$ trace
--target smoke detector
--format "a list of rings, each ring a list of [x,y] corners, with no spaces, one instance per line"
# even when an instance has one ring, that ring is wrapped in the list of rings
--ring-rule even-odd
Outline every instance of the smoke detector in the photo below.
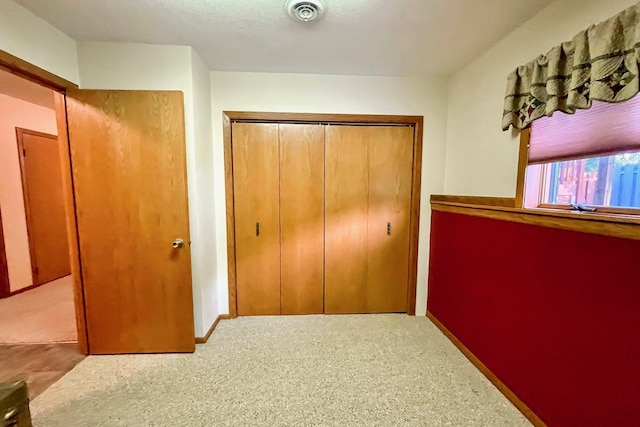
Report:
[[[285,4],[285,9],[288,15],[297,20],[304,22],[309,22],[321,19],[326,13],[327,7],[324,0],[288,0]]]

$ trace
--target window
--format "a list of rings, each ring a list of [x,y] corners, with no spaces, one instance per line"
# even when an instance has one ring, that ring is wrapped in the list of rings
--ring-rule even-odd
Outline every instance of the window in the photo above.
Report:
[[[525,175],[524,206],[530,208],[534,207],[587,210],[594,207],[597,212],[631,214],[640,214],[640,96],[627,101],[613,104],[595,101],[591,109],[578,111],[572,115],[557,112],[551,117],[539,119],[532,124],[530,132],[528,161]]]

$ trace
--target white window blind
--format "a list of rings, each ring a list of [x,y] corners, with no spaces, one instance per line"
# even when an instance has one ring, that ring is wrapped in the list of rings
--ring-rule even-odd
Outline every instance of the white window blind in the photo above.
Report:
[[[640,95],[628,101],[619,103],[610,103],[595,101],[590,109],[584,110],[577,110],[573,115],[557,112],[551,117],[543,117],[533,122],[531,126],[529,157],[529,164],[550,162],[554,161],[608,155],[626,151],[640,150]]]

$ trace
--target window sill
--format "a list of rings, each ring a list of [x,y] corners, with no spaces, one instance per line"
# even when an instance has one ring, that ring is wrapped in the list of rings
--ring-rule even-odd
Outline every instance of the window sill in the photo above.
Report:
[[[558,217],[563,217],[584,220],[591,220],[614,223],[635,224],[640,224],[640,217],[637,215],[622,214],[602,212],[595,211],[595,212],[580,211],[568,209],[558,208],[539,207],[537,208],[522,208],[523,211],[531,211]]]
[[[636,208],[624,208],[601,206],[593,206],[597,210],[592,212],[588,211],[580,211],[573,209],[570,205],[554,204],[541,204],[536,208],[564,212],[597,214],[603,216],[609,216],[613,218],[624,217],[636,218],[640,219],[640,209]]]
[[[468,198],[472,203],[466,202],[465,196],[432,196],[431,203],[433,210],[464,214],[543,226],[554,228],[565,229],[610,236],[640,240],[640,217],[634,215],[612,214],[597,212],[581,212],[562,209],[538,208],[515,208],[515,198],[512,206],[497,205],[491,203],[491,198],[483,198],[489,203],[482,203],[476,198]],[[505,200],[502,198],[495,198],[499,200]]]

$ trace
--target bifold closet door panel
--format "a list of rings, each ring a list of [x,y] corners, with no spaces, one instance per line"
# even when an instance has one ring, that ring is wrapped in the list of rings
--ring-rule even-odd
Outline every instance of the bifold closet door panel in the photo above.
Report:
[[[326,126],[325,131],[326,169],[325,180],[325,313],[367,313],[366,297],[367,293],[367,236],[369,168],[368,163],[368,128],[364,126]]]
[[[407,293],[409,265],[410,215],[414,133],[412,127],[387,127],[380,126],[369,128],[369,196],[368,200],[369,212],[368,216],[367,307],[367,312],[407,312]]]
[[[280,314],[280,245],[279,214],[279,169],[278,124],[232,123],[233,180],[234,191],[237,292],[237,310],[239,315],[257,315]]]
[[[324,202],[324,125],[293,124],[279,124],[280,155],[280,213],[281,235],[281,314],[317,314],[323,312]]]

